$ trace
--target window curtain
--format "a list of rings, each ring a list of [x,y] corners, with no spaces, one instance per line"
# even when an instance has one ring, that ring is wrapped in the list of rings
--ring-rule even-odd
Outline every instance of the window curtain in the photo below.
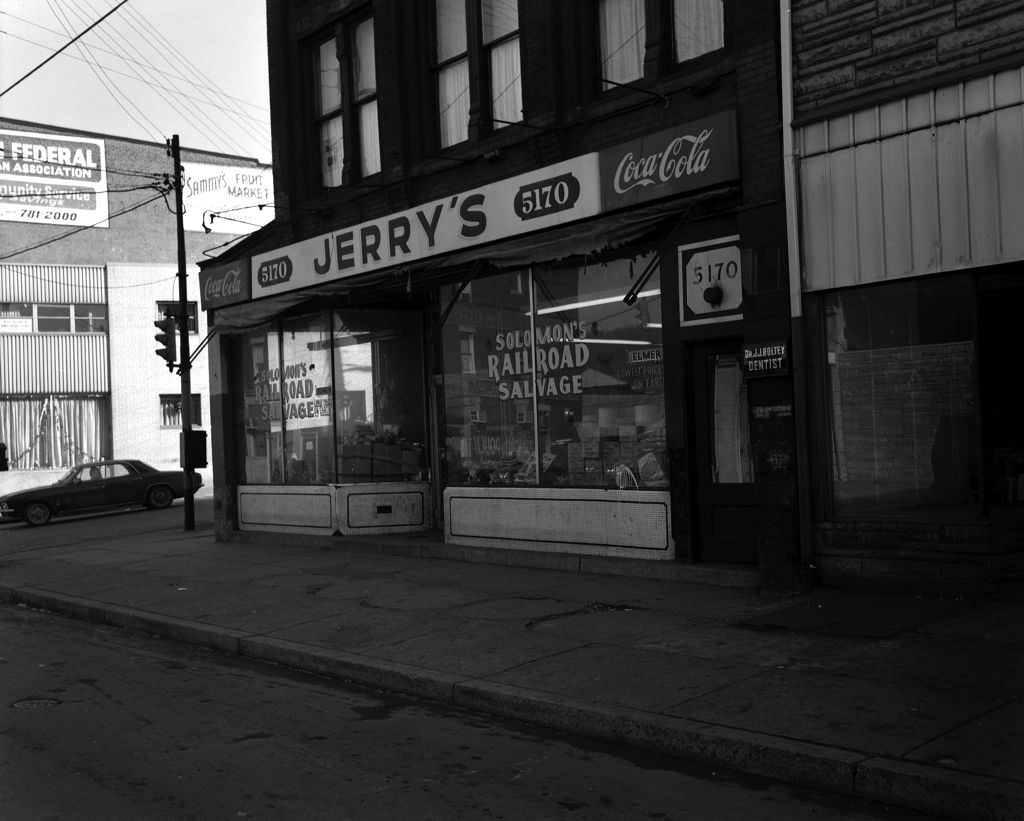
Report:
[[[79,463],[109,456],[110,420],[108,400],[104,398],[48,396],[0,400],[0,440],[7,444],[10,469],[63,468]]]
[[[438,79],[438,91],[440,114],[440,134],[442,147],[448,147],[468,139],[468,129],[470,102],[469,85],[469,67],[468,60],[461,60],[441,70]]]
[[[373,100],[360,106],[358,112],[360,135],[360,155],[362,175],[367,176],[381,172],[381,154],[380,150],[377,100]]]
[[[339,187],[342,183],[342,176],[344,157],[344,147],[342,117],[338,116],[321,124],[321,153],[322,179],[325,187]]]
[[[522,118],[522,101],[519,38],[517,37],[500,44],[491,49],[491,90],[492,116],[494,120],[503,122],[494,122],[495,128],[499,128],[510,122],[519,122]]]
[[[716,484],[749,483],[752,479],[752,466],[749,445],[750,440],[746,389],[739,357],[719,355],[714,357],[713,405],[714,409],[713,468]]]
[[[645,23],[644,0],[601,0],[599,8],[600,41],[603,78],[619,83],[627,83],[642,78],[645,44]],[[605,85],[605,89],[613,86]]]
[[[362,177],[378,173],[381,169],[381,160],[379,140],[378,107],[375,97],[377,92],[373,19],[369,18],[356,28],[353,39],[354,45],[354,57],[353,62],[355,90],[355,96],[358,108],[361,171]]]
[[[674,0],[673,23],[676,57],[677,62],[683,62],[724,46],[724,20],[722,0]]]

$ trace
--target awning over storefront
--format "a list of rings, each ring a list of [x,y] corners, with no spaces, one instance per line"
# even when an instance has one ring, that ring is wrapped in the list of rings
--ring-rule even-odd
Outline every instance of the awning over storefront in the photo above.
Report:
[[[477,263],[495,270],[524,268],[530,265],[598,254],[643,240],[657,231],[673,226],[689,206],[703,204],[737,194],[738,186],[730,185],[689,196],[610,214],[601,217],[521,236],[423,261],[413,266],[399,266],[357,277],[332,281],[323,285],[285,293],[250,302],[228,306],[215,310],[212,323],[216,331],[226,333],[252,329],[270,321],[282,312],[317,297],[340,296],[361,300],[377,300],[419,292],[458,278]]]

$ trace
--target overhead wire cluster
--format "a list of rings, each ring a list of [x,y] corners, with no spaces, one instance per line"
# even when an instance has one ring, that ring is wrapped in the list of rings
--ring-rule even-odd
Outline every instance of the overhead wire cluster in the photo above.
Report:
[[[154,141],[162,141],[166,133],[184,130],[183,125],[206,138],[218,151],[245,156],[251,153],[246,144],[269,144],[269,115],[265,108],[228,94],[172,42],[132,3],[122,0],[115,4],[101,0],[45,0],[59,30],[0,8],[0,21],[15,21],[36,31],[44,39],[60,38],[66,42],[55,51],[52,46],[11,32],[4,24],[1,34],[54,52],[21,78],[0,93],[5,94],[59,54],[86,63],[111,98],[138,127]],[[144,99],[158,99],[161,109],[145,106]],[[159,96],[137,93],[137,84]]]
[[[204,137],[213,150],[241,155],[247,154],[245,139],[264,145],[269,143],[269,116],[266,109],[228,94],[172,43],[134,4],[124,0],[46,0],[46,5],[59,29],[0,8],[0,36],[23,41],[50,52],[43,60],[0,91],[0,98],[27,81],[59,55],[85,63],[126,116],[155,141],[163,142],[165,132],[176,131],[184,124]],[[135,211],[163,198],[170,211],[167,195],[174,189],[169,173],[106,166],[107,176],[121,175],[139,180],[139,184],[109,182],[101,193],[129,194],[136,191],[156,191],[153,196],[128,204],[108,215],[107,220]],[[83,225],[0,255],[2,261],[72,236],[96,225]],[[8,23],[15,22],[37,31],[38,39],[61,42],[59,48],[12,32]],[[0,202],[24,200],[25,194],[3,193]],[[146,106],[148,99],[159,99],[159,107]],[[139,84],[152,93],[137,94]],[[58,197],[63,191],[59,189],[47,193]]]

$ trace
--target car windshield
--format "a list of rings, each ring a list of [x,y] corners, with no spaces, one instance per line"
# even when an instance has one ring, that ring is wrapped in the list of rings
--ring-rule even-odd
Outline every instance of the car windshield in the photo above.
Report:
[[[78,476],[80,468],[75,467],[62,476],[57,483],[59,485],[64,485],[69,484]]]

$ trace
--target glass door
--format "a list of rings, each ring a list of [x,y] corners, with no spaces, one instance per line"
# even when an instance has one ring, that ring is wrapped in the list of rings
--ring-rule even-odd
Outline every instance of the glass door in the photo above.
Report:
[[[698,479],[696,483],[696,513],[699,557],[706,562],[756,563],[757,525],[754,504],[753,467],[750,440],[747,389],[743,374],[739,340],[698,344],[693,348],[692,390],[694,413],[694,474]]]

